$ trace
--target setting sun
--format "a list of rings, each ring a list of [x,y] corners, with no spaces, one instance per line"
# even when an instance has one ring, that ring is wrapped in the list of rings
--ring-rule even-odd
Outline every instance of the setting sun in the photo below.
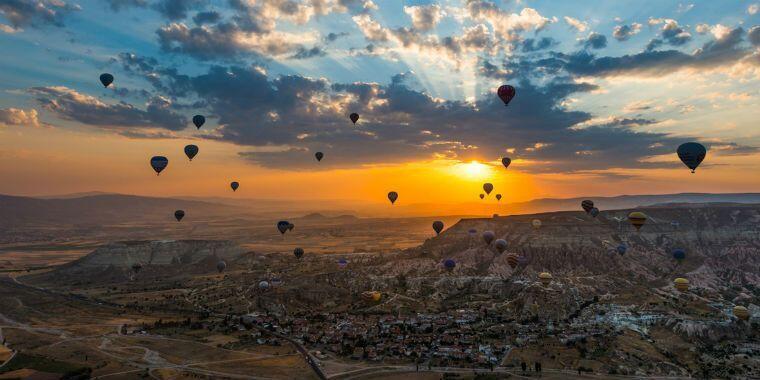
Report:
[[[492,170],[491,166],[481,163],[477,161],[472,161],[468,163],[461,163],[454,166],[456,174],[464,179],[473,180],[482,180],[487,178],[492,175]]]

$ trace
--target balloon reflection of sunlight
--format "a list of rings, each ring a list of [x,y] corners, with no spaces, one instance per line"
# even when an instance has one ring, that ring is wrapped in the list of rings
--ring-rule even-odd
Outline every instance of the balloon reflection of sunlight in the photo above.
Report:
[[[491,166],[481,163],[477,161],[472,161],[468,163],[459,163],[454,166],[454,170],[457,175],[465,179],[472,180],[484,180],[492,175],[492,170]]]

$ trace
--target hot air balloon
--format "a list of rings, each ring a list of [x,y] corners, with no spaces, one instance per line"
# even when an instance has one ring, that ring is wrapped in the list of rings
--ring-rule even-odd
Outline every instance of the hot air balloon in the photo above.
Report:
[[[485,231],[484,233],[483,231],[482,237],[487,245],[490,245],[493,240],[494,240],[495,236],[494,232],[490,231]]]
[[[684,260],[686,256],[686,253],[684,249],[677,248],[672,251],[673,258],[679,261]]]
[[[293,252],[296,258],[299,259],[303,256],[305,252],[304,251],[302,248],[295,248]]]
[[[520,265],[527,265],[529,260],[528,261],[528,257],[523,255],[519,255],[517,258],[519,266]]]
[[[357,113],[351,113],[349,117],[350,119],[353,122],[354,126],[359,119],[359,114]]]
[[[104,87],[108,87],[112,82],[113,84],[114,79],[113,75],[108,73],[102,73],[99,78]]]
[[[585,200],[581,202],[581,206],[586,213],[589,213],[594,207],[594,202],[590,200]]]
[[[688,290],[689,286],[689,280],[684,278],[677,278],[674,280],[674,284],[675,288],[681,292],[685,292]]]
[[[448,270],[452,270],[455,268],[456,264],[456,262],[452,259],[446,259],[443,264],[444,264],[444,267]]]
[[[176,210],[174,214],[175,217],[177,221],[181,221],[184,217],[185,216],[185,212],[182,210]]]
[[[468,233],[471,237],[477,234],[477,230],[473,228],[472,228],[468,230]]]
[[[279,221],[277,224],[277,228],[281,234],[285,234],[285,231],[286,233],[288,229],[290,224],[288,221]]]
[[[511,163],[511,159],[508,157],[503,157],[501,161],[504,167],[507,168],[509,167]]]
[[[131,267],[132,271],[136,274],[142,269],[142,264],[138,263],[134,263]]]
[[[496,196],[495,196],[498,202],[499,201],[500,201],[502,197],[502,195],[500,194],[496,194]]]
[[[292,231],[294,229],[295,225],[293,223],[289,223],[288,228],[289,231]]]
[[[168,165],[168,160],[166,157],[162,156],[155,156],[151,158],[150,163],[151,166],[157,174],[158,176]]]
[[[638,232],[640,229],[645,223],[648,217],[642,212],[634,211],[636,212],[631,212],[628,216],[629,222],[635,227]]]
[[[508,106],[509,102],[512,100],[516,93],[516,92],[514,87],[510,85],[503,85],[498,88],[497,93],[500,99],[504,102],[505,106]]]
[[[281,279],[277,277],[273,277],[270,282],[273,287],[278,287],[282,284],[282,280]]]
[[[518,259],[518,255],[514,253],[511,253],[507,255],[507,262],[509,266],[513,269],[515,269],[519,263]]]
[[[539,229],[542,225],[542,222],[538,219],[533,219],[531,223],[533,228],[535,229]]]
[[[494,246],[499,254],[503,253],[506,249],[507,248],[507,244],[506,240],[502,239],[498,239],[494,241]]]
[[[706,155],[706,148],[702,145],[698,143],[694,142],[687,142],[679,146],[677,150],[677,154],[681,161],[694,173],[696,169],[701,163],[704,159]]]
[[[371,300],[375,302],[379,302],[380,301],[382,297],[382,293],[381,293],[377,291],[373,291],[371,295]]]
[[[744,321],[748,320],[750,316],[748,309],[746,307],[737,305],[733,309],[733,314],[738,318]]]
[[[398,193],[394,191],[390,191],[387,196],[389,200],[390,200],[393,205],[395,202],[398,198]]]
[[[234,193],[239,187],[239,183],[235,181],[234,181],[230,183],[230,186]]]
[[[346,259],[342,258],[338,260],[338,264],[339,268],[343,269],[344,268],[347,266],[348,262]]]
[[[599,211],[600,212],[598,208],[594,207],[589,212],[589,214],[593,217],[597,217],[599,215]]]
[[[193,124],[199,129],[204,125],[205,121],[205,117],[202,115],[195,115],[192,119]]]
[[[366,292],[362,292],[361,296],[364,300],[373,302],[377,302],[381,300],[382,296],[381,292],[375,291],[364,291]]]
[[[325,155],[321,152],[317,152],[315,153],[315,157],[319,163],[320,160],[321,162],[321,160],[324,156]]]
[[[539,281],[543,284],[541,285],[547,286],[550,284],[553,278],[553,277],[550,273],[546,272],[543,272],[538,275],[539,279]]]
[[[479,198],[482,199],[484,199],[485,195],[486,194],[481,193],[480,195],[479,193]]]
[[[485,183],[484,185],[483,183],[483,188],[486,194],[490,195],[490,194],[493,189],[493,185],[490,183]]]
[[[259,282],[258,286],[260,290],[264,291],[268,290],[270,286],[268,282],[266,281],[262,281],[260,282]]]
[[[434,221],[432,225],[433,228],[437,235],[442,231],[444,227],[444,223],[441,221]]]
[[[618,254],[622,256],[623,255],[627,252],[627,247],[625,244],[621,244],[617,246],[616,250]]]
[[[227,265],[225,261],[221,260],[217,263],[216,267],[219,274],[220,273],[221,273],[226,269]]]
[[[191,161],[196,156],[199,151],[199,150],[198,146],[191,144],[185,146],[184,151],[186,155],[189,159]]]

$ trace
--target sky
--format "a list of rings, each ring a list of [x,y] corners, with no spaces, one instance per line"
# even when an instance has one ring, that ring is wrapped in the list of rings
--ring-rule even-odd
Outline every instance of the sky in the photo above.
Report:
[[[5,0],[0,4],[0,137],[0,194],[43,195],[98,191],[160,196],[230,196],[229,181],[240,181],[239,197],[311,200],[341,199],[385,202],[387,191],[398,191],[400,202],[471,202],[479,196],[483,182],[492,182],[505,203],[548,197],[689,192],[748,192],[760,190],[760,101],[760,4],[756,1],[502,1],[480,0],[418,1],[374,0]],[[709,153],[695,175],[680,163],[675,152],[680,143],[700,141]],[[495,92],[503,83],[516,87],[516,96],[506,108]],[[158,177],[149,166],[150,156],[168,156],[170,166]],[[197,144],[201,152],[191,163],[182,152],[186,144]],[[97,78],[106,71],[116,78],[106,89]],[[207,122],[198,130],[190,121],[195,114],[205,115]],[[355,126],[348,118],[352,111],[361,115]],[[513,159],[508,170],[501,165],[502,156]],[[322,162],[313,159],[316,151],[325,153]]]

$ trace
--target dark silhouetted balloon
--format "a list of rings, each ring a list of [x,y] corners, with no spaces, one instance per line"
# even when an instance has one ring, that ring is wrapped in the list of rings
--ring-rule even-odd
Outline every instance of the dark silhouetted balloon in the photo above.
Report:
[[[456,264],[456,262],[452,259],[446,259],[443,264],[444,264],[444,267],[448,270],[452,270],[455,268]]]
[[[493,240],[494,240],[495,236],[494,232],[490,231],[484,231],[482,235],[482,237],[487,245],[490,245]]]
[[[433,228],[437,235],[442,231],[444,227],[444,223],[441,221],[434,221],[432,225]]]
[[[226,269],[227,265],[225,261],[219,261],[216,267],[219,273],[221,273]]]
[[[138,263],[134,263],[131,267],[134,273],[138,273],[142,268],[142,264]]]
[[[395,202],[398,198],[398,193],[394,191],[390,191],[387,196],[391,203],[394,204]]]
[[[292,231],[294,229],[295,225],[293,223],[289,223],[288,228],[289,231]]]
[[[502,159],[502,163],[505,168],[507,168],[509,167],[511,163],[511,159],[508,157],[503,157]]]
[[[484,185],[483,183],[483,188],[486,194],[490,194],[493,189],[493,185],[490,183],[485,183]]]
[[[295,248],[293,254],[294,252],[295,257],[299,259],[303,256],[305,252],[304,251],[302,248]]]
[[[230,186],[233,191],[236,191],[239,187],[239,183],[235,181],[234,181],[230,183]]]
[[[199,150],[198,146],[191,144],[185,146],[184,151],[186,155],[189,159],[191,161],[196,156],[199,151]]]
[[[627,251],[627,247],[625,244],[621,244],[616,247],[616,252],[620,255],[624,255]]]
[[[108,73],[104,73],[100,75],[100,80],[104,87],[108,87],[109,85],[113,83],[114,79],[113,75]]]
[[[496,198],[498,202],[499,201],[502,199],[502,195],[500,194],[496,194]]]
[[[288,231],[290,223],[287,221],[279,221],[277,224],[277,228],[281,234],[284,234]]]
[[[349,117],[351,118],[349,119],[353,122],[354,126],[359,119],[359,114],[357,113],[351,113]]]
[[[686,253],[684,249],[677,248],[672,251],[673,258],[680,261],[685,259],[686,255]]]
[[[512,99],[513,99],[516,93],[516,92],[514,87],[510,85],[503,85],[498,88],[497,93],[497,94],[504,103],[506,107]]]
[[[502,239],[498,239],[494,241],[494,246],[499,254],[503,253],[506,249],[507,248],[507,244],[506,240]]]
[[[599,211],[600,212],[598,208],[594,207],[589,212],[589,214],[593,217],[597,217],[599,215]]]
[[[479,193],[479,198],[482,199],[484,199],[485,195],[486,194],[481,193],[480,195]]]
[[[704,159],[706,155],[706,148],[702,145],[698,143],[694,142],[688,142],[679,146],[677,150],[677,154],[681,161],[694,173],[696,169],[701,163]]]
[[[181,221],[184,217],[185,216],[185,212],[182,210],[176,210],[174,214],[175,217],[177,221]]]
[[[315,155],[315,159],[316,157],[317,161],[321,161],[324,156],[325,155],[321,152],[316,152]]]
[[[158,175],[166,168],[168,164],[168,160],[166,157],[162,156],[155,156],[151,158],[150,163],[151,166],[157,174]]]
[[[586,213],[589,213],[594,206],[594,202],[590,200],[585,200],[581,202],[581,206]]]
[[[204,125],[205,121],[205,117],[202,115],[195,115],[192,119],[194,125],[199,129]]]

